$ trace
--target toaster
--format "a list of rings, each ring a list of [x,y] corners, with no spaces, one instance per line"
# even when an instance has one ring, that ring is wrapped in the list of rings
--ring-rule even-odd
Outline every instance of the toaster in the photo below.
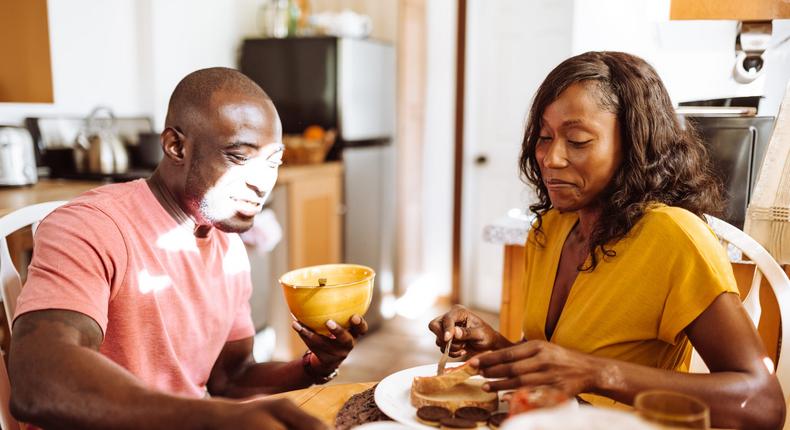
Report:
[[[27,129],[20,127],[7,126],[5,127],[0,127],[0,186],[13,186],[28,185],[36,183],[38,179],[33,139]]]

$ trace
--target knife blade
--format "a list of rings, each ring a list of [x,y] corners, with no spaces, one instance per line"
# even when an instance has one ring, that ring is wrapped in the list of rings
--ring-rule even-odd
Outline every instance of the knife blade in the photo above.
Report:
[[[439,361],[437,369],[437,375],[441,375],[444,374],[447,361],[448,361],[450,351],[452,343],[452,337],[446,345],[442,356]]]

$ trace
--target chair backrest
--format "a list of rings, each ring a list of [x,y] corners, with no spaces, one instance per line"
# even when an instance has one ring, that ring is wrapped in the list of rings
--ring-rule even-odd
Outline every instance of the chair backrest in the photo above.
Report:
[[[31,226],[33,234],[40,221],[55,209],[67,202],[65,201],[52,201],[28,206],[12,212],[0,218],[0,282],[2,289],[2,299],[7,317],[11,322],[16,306],[16,301],[21,289],[21,281],[19,275],[12,261],[7,242],[7,236],[27,226]]]
[[[22,286],[20,278],[11,258],[6,238],[11,234],[29,225],[33,233],[41,220],[58,207],[66,203],[65,201],[53,201],[33,205],[14,211],[0,218],[0,288],[3,304],[9,324],[10,331],[18,296],[21,291]],[[9,408],[10,394],[10,386],[5,361],[0,358],[0,427],[4,430],[17,430],[21,427],[18,422],[11,416]]]
[[[775,366],[775,371],[786,397],[790,392],[790,354],[782,354],[781,347],[789,344],[784,341],[788,338],[786,328],[790,327],[790,280],[781,267],[762,245],[738,228],[710,215],[706,215],[709,225],[725,246],[734,248],[756,265],[750,289],[743,302],[744,306],[755,326],[758,326],[762,312],[760,301],[760,289],[763,278],[768,282],[776,299],[778,306],[781,325],[778,344],[780,348],[777,352],[777,362]],[[690,371],[697,373],[704,373],[709,371],[695,350],[691,359]]]

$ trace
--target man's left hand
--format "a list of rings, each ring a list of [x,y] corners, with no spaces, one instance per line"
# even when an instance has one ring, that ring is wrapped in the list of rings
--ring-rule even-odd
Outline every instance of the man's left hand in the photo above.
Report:
[[[314,353],[318,363],[311,363],[317,372],[329,374],[338,367],[354,347],[356,339],[365,334],[368,329],[367,322],[360,315],[353,315],[349,320],[349,329],[344,329],[334,321],[327,321],[326,325],[332,336],[320,335],[298,322],[294,322],[292,326],[310,350]]]

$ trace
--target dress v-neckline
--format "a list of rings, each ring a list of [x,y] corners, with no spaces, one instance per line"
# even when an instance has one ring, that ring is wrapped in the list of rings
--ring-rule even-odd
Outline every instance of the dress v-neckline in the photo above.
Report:
[[[563,231],[564,240],[560,244],[553,257],[553,263],[554,270],[550,285],[552,286],[548,290],[548,295],[544,294],[545,302],[545,306],[541,307],[545,310],[542,320],[542,324],[541,331],[546,341],[551,342],[555,337],[564,313],[579,278],[579,273],[577,273],[568,291],[567,295],[554,325],[553,330],[550,336],[547,332],[548,320],[551,302],[556,285],[557,276],[559,272],[563,249],[574,228],[580,221],[577,213],[570,224],[568,228]]]

